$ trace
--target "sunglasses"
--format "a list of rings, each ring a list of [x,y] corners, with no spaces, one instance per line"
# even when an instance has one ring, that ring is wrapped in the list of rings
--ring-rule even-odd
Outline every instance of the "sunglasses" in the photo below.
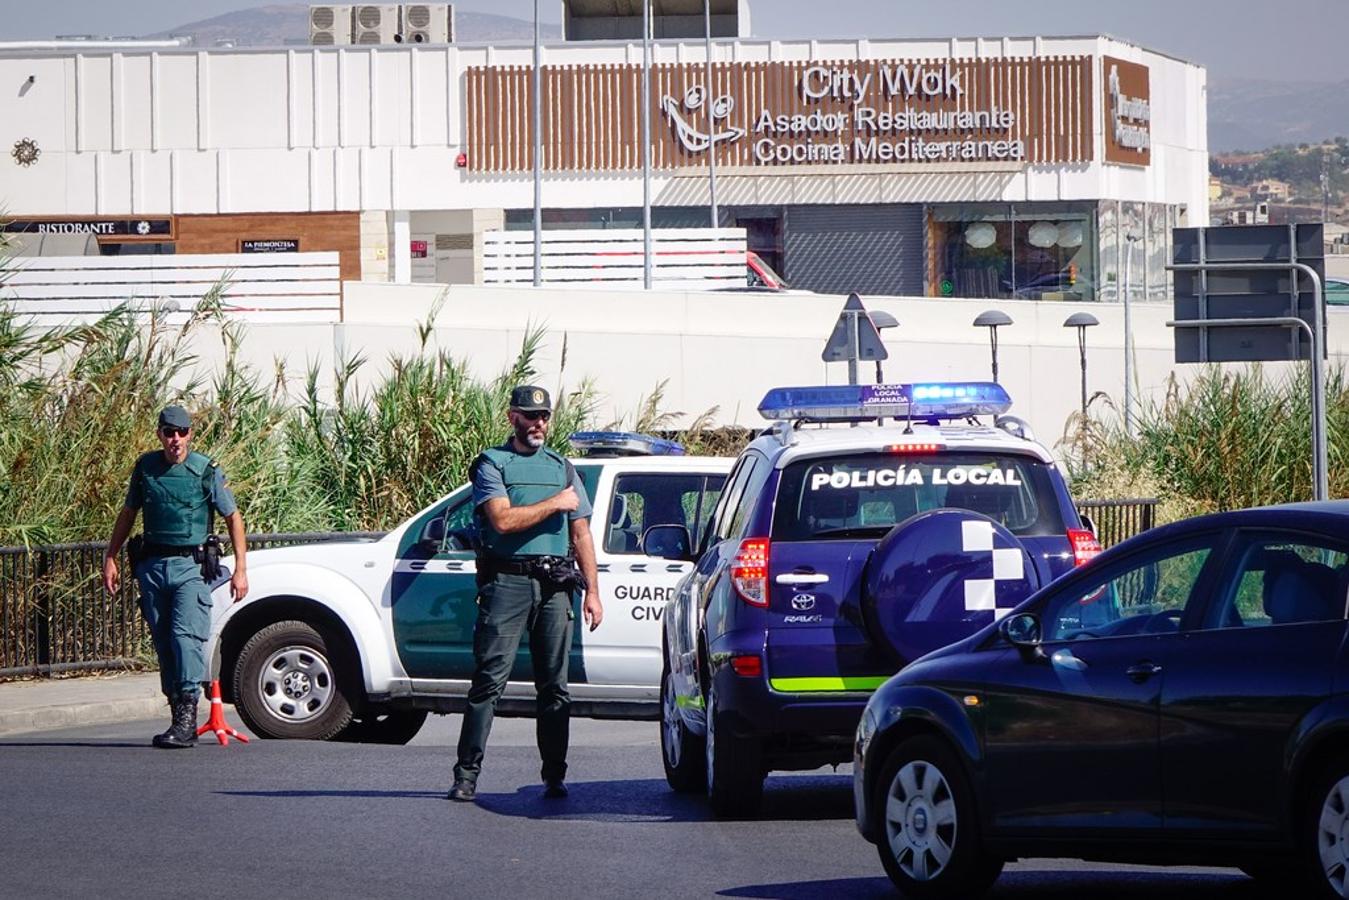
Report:
[[[167,438],[172,436],[185,437],[189,434],[191,428],[184,428],[169,426],[164,426],[159,429],[160,434]]]
[[[551,411],[518,411],[518,414],[531,422],[540,420],[549,421],[551,417]]]

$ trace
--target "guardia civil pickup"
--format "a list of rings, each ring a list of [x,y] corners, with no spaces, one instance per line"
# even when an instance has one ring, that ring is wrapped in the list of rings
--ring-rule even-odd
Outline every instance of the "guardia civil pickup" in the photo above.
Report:
[[[661,740],[667,781],[677,792],[707,792],[718,815],[751,815],[759,806],[765,774],[771,770],[812,768],[851,760],[853,734],[870,693],[908,662],[973,633],[1014,608],[1035,590],[1097,554],[1100,545],[1079,517],[1052,457],[1021,420],[1007,415],[1011,398],[994,382],[784,388],[770,391],[758,409],[774,426],[741,453],[708,527],[694,536],[675,523],[653,529],[648,541],[685,546],[697,566],[680,584],[664,615]]]
[[[461,712],[474,667],[473,632],[476,619],[475,526],[470,486],[465,484],[408,519],[379,540],[324,543],[254,551],[247,554],[250,590],[245,601],[231,604],[227,584],[213,592],[213,625],[207,650],[213,674],[249,729],[264,737],[405,743],[417,733],[429,713]],[[590,432],[573,435],[574,463],[596,510],[591,522],[605,616],[596,632],[585,631],[577,614],[569,671],[574,713],[582,716],[657,718],[660,664],[660,620],[676,583],[693,564],[663,557],[662,547],[644,546],[643,537],[655,525],[675,525],[701,537],[733,460],[688,456],[673,442],[630,433]],[[522,648],[498,709],[502,715],[531,715],[535,704],[527,643]]]

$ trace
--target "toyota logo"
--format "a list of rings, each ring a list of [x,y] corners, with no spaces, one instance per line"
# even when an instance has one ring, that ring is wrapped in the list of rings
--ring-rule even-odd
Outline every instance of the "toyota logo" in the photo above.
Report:
[[[805,611],[814,608],[816,601],[814,594],[798,594],[793,596],[791,601],[793,609],[800,611]]]

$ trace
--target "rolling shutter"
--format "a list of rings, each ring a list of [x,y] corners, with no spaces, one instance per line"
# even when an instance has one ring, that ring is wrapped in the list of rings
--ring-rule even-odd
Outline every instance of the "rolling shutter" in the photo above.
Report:
[[[828,293],[921,296],[924,291],[925,252],[923,207],[917,204],[881,206],[873,205],[790,206],[787,210],[784,262],[784,275],[792,287]]]

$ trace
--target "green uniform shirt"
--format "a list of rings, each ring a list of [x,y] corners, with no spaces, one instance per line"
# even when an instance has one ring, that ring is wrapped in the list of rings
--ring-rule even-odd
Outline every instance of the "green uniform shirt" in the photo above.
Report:
[[[179,546],[200,544],[206,539],[210,505],[221,516],[230,516],[238,509],[235,500],[226,484],[223,471],[202,453],[190,452],[182,464],[170,464],[162,451],[151,451],[141,456],[134,466],[125,502],[127,508],[143,511],[145,540],[150,543]]]

